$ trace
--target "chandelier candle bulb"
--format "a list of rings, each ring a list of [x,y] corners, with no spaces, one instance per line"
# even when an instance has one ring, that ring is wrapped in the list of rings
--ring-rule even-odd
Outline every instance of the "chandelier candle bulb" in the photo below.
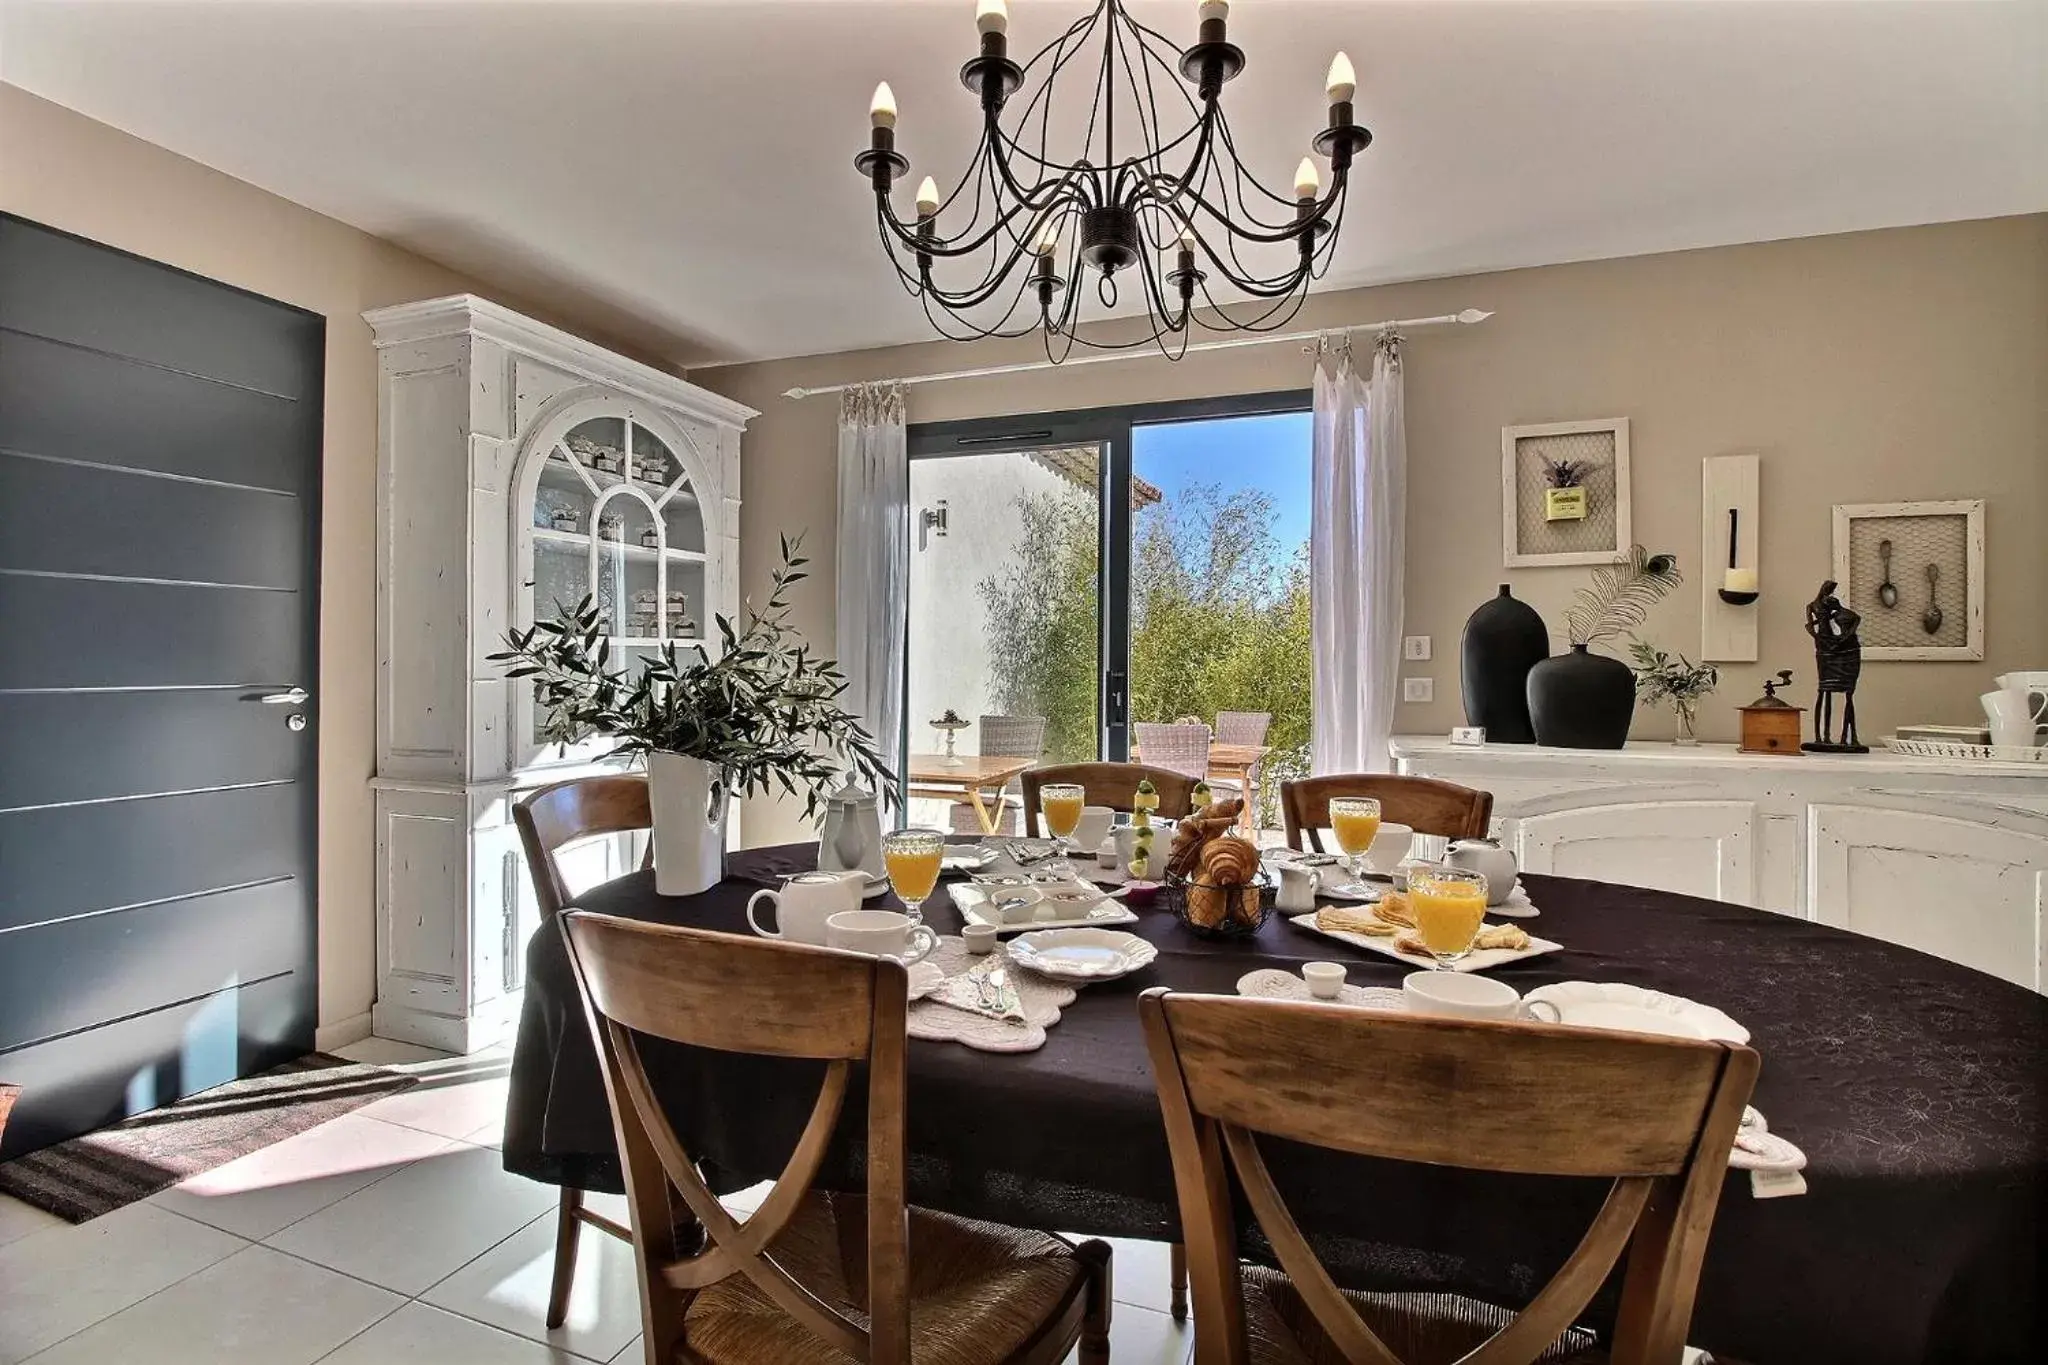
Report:
[[[877,85],[870,106],[871,125],[877,129],[894,129],[897,119],[897,108],[892,88],[884,81]]]
[[[934,178],[928,175],[922,179],[916,192],[916,205],[920,217],[928,219],[935,215],[939,207],[940,197]]]
[[[1300,199],[1314,201],[1320,194],[1320,179],[1319,172],[1312,159],[1304,156],[1297,168],[1294,184],[1295,192]]]
[[[1006,34],[1009,17],[1007,0],[979,0],[975,20],[978,31],[983,35],[996,34]]]
[[[1356,88],[1356,75],[1348,56],[1340,50],[1335,56],[1330,66],[1326,80],[1326,92],[1332,105],[1352,103]]]

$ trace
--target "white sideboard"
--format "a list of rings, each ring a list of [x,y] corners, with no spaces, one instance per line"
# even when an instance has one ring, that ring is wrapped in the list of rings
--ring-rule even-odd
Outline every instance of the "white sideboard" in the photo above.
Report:
[[[454,296],[368,312],[379,354],[376,814],[377,1035],[464,1053],[509,1035],[522,996],[523,948],[538,915],[509,808],[521,792],[599,767],[601,747],[548,748],[535,735],[530,688],[486,657],[555,602],[591,593],[612,618],[615,651],[623,660],[698,633],[668,615],[666,590],[687,594],[687,615],[700,624],[737,606],[740,435],[754,410],[472,296]],[[630,841],[603,840],[576,850],[582,881],[629,869]],[[634,600],[653,596],[653,626],[635,624]],[[548,522],[551,508],[574,513],[568,530]],[[586,467],[582,459],[603,444],[607,467]],[[596,519],[610,511],[608,534],[596,535]]]
[[[1397,737],[1392,748],[1400,772],[1441,778],[1493,792],[1498,832],[1528,871],[1640,885],[1769,909],[1916,948],[2038,990],[2048,991],[2048,764],[2000,764],[1914,758],[1877,751],[1863,756],[1742,754],[1730,745],[1631,744],[1619,751],[1554,749],[1531,745],[1456,746],[1434,737]]]

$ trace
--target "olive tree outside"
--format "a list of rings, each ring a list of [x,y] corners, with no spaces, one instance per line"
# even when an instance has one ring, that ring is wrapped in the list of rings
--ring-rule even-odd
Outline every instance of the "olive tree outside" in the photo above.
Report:
[[[1164,722],[1193,714],[1212,724],[1219,710],[1265,711],[1273,715],[1263,779],[1262,824],[1277,822],[1277,782],[1306,771],[1312,691],[1307,546],[1280,542],[1272,500],[1263,492],[1198,484],[1135,513],[1131,577],[1131,719]],[[988,617],[986,644],[997,704],[1007,713],[1047,716],[1047,758],[1061,763],[1095,757],[1097,737],[1097,517],[1093,496],[1080,488],[1019,496],[1014,508],[1023,532],[1016,557],[977,583]]]

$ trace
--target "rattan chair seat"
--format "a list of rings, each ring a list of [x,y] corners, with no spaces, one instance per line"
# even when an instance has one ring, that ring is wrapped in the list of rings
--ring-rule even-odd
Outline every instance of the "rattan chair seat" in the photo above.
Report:
[[[1086,1268],[1068,1243],[1046,1234],[911,1207],[909,1214],[910,1337],[913,1358],[920,1365],[978,1365],[1009,1358],[1085,1292]],[[706,1288],[686,1309],[685,1345],[676,1359],[696,1365],[852,1365],[851,1358],[824,1342],[784,1312],[743,1273]],[[816,1296],[848,1315],[865,1320],[865,1202],[857,1196],[811,1192],[769,1252]]]
[[[1404,1294],[1346,1291],[1347,1297],[1379,1338],[1406,1365],[1448,1365],[1468,1354],[1511,1321],[1511,1313],[1456,1294]],[[1331,1342],[1285,1275],[1264,1267],[1246,1266],[1243,1270],[1246,1326],[1254,1365],[1347,1365],[1343,1353]],[[1605,1365],[1607,1354],[1596,1347],[1592,1334],[1575,1329],[1537,1359],[1545,1365]]]

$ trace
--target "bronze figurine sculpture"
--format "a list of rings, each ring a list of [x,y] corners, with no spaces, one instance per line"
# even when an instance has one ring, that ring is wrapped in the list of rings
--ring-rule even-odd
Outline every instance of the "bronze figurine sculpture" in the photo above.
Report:
[[[1861,616],[1836,596],[1837,581],[1827,579],[1805,611],[1805,629],[1815,642],[1818,683],[1815,707],[1815,740],[1801,746],[1806,752],[1859,754],[1869,752],[1857,736],[1853,696],[1861,673],[1861,647],[1858,632]],[[1840,740],[1831,738],[1834,721],[1834,697],[1839,694],[1843,698]]]

